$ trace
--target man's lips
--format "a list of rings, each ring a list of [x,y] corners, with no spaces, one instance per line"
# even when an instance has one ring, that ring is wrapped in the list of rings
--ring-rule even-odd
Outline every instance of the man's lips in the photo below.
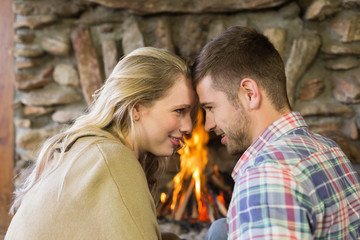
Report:
[[[223,132],[219,130],[215,130],[215,134],[218,136],[221,136],[221,143],[224,144],[225,144],[227,138],[224,132]]]
[[[221,136],[221,143],[224,144],[225,144],[226,139],[227,139],[225,135],[223,133]]]

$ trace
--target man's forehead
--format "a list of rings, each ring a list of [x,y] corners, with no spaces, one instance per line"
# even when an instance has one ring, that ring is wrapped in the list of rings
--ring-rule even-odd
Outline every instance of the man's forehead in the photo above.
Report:
[[[212,86],[212,82],[211,78],[207,77],[203,77],[197,86],[196,89],[196,91],[199,97],[199,100],[201,107],[212,104],[214,102],[214,98],[216,93],[215,91],[216,91]]]
[[[199,91],[203,90],[207,90],[207,91],[212,89],[212,79],[210,75],[207,75],[202,78],[201,78],[196,87],[197,92],[199,89]]]

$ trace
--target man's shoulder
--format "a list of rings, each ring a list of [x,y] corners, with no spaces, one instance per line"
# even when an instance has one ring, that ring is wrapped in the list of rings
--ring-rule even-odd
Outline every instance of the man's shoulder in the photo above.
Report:
[[[280,137],[274,141],[265,145],[258,153],[254,159],[253,164],[256,165],[267,163],[281,164],[291,166],[297,165],[300,161],[308,158],[312,158],[315,154],[326,153],[326,152],[330,153],[337,149],[337,151],[341,151],[337,144],[332,140],[321,135],[310,131],[306,128],[298,128]]]
[[[307,128],[296,128],[272,142],[267,145],[261,150],[265,152],[270,151],[278,151],[286,153],[296,152],[302,155],[309,155],[316,152],[323,151],[329,149],[337,148],[338,146],[335,141],[332,140],[317,133],[311,131]]]

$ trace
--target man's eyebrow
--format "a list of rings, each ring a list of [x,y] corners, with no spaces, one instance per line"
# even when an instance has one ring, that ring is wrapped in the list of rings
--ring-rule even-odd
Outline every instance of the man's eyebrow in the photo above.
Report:
[[[204,107],[208,105],[212,103],[207,102],[204,102],[199,104],[201,105],[199,106]]]

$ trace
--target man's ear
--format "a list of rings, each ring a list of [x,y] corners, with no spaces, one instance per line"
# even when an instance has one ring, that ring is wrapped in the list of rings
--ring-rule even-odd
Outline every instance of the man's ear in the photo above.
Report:
[[[245,101],[250,110],[256,109],[260,107],[261,95],[257,84],[253,79],[247,78],[245,78],[241,81],[240,86],[238,92],[238,96],[240,100]]]

